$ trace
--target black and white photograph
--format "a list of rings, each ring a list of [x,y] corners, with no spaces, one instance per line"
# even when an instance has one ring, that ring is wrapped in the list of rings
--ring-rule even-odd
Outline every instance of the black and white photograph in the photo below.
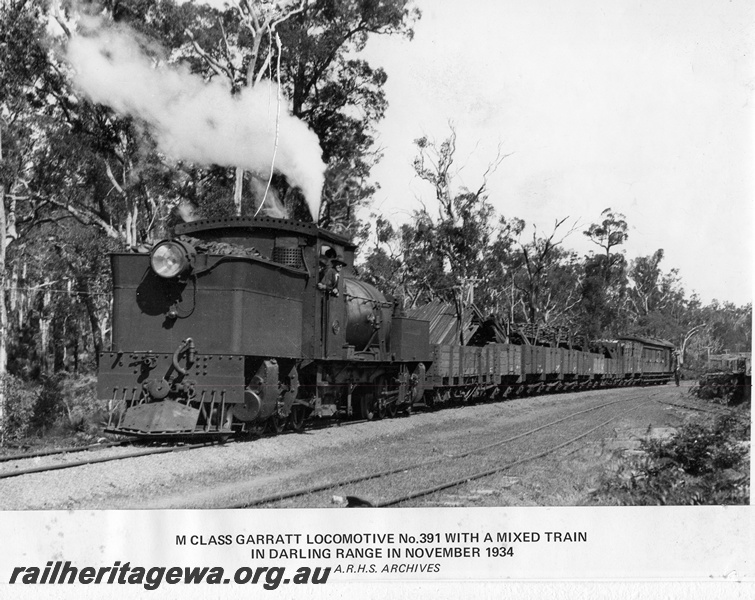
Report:
[[[563,593],[656,593],[696,599],[712,590],[740,598],[752,591],[751,434],[755,40],[755,6],[747,0],[565,0],[435,0],[2,0],[0,12],[0,535],[9,542],[0,553],[0,589],[18,597],[165,594],[190,597],[232,597],[267,592],[328,597],[412,595],[533,595],[528,583],[573,582]]]

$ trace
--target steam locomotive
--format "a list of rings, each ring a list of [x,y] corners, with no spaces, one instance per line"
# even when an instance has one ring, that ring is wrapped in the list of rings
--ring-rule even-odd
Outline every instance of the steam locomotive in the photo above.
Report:
[[[307,419],[321,417],[380,418],[445,401],[481,395],[491,397],[536,391],[666,382],[671,378],[672,344],[658,340],[627,338],[602,343],[598,352],[561,345],[514,344],[510,339],[467,345],[454,333],[462,324],[440,304],[405,314],[399,301],[354,276],[355,245],[347,239],[309,223],[267,217],[206,219],[177,225],[174,237],[155,244],[149,252],[111,254],[114,292],[112,348],[99,356],[98,398],[109,403],[111,418],[105,431],[148,438],[223,437],[260,426],[277,433],[286,425],[301,431]],[[324,267],[334,255],[345,265],[331,290],[319,285]]]

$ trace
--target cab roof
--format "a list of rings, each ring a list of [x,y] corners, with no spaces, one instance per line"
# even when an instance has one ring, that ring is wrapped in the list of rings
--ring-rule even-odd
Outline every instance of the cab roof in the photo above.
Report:
[[[300,234],[318,238],[331,243],[340,245],[345,249],[352,250],[358,247],[345,237],[318,227],[313,223],[269,217],[227,217],[217,218],[201,219],[187,223],[183,223],[176,226],[175,231],[176,235],[190,235],[195,232],[222,229],[247,229],[251,230],[258,229],[278,230],[284,233]]]

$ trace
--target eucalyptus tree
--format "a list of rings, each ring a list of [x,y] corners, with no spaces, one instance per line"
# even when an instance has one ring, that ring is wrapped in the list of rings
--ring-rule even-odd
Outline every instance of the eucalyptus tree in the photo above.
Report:
[[[9,298],[9,286],[6,278],[8,251],[12,243],[17,243],[19,214],[23,211],[22,207],[27,179],[26,172],[29,155],[39,143],[35,121],[39,118],[39,104],[35,102],[34,91],[46,62],[45,50],[38,41],[43,34],[43,27],[40,17],[41,9],[33,4],[18,0],[5,2],[0,7],[0,442],[4,441],[5,429],[7,346],[9,327],[7,309]]]
[[[549,235],[541,234],[535,229],[529,242],[518,241],[518,250],[511,266],[514,273],[514,285],[520,295],[525,321],[534,324],[557,325],[566,325],[571,322],[570,314],[580,301],[580,266],[575,253],[564,248],[562,243],[574,229],[561,233],[560,229],[568,219],[565,218],[555,221],[553,229]]]
[[[384,115],[387,104],[383,87],[388,75],[381,69],[372,67],[358,55],[372,35],[413,35],[413,25],[421,15],[409,0],[305,0],[265,2],[246,0],[230,2],[222,9],[199,2],[176,3],[169,0],[125,2],[110,0],[105,4],[116,22],[126,23],[153,39],[159,40],[169,51],[169,60],[181,62],[210,81],[219,78],[229,83],[230,93],[236,94],[267,79],[277,83],[289,101],[292,115],[302,120],[317,134],[326,167],[322,200],[317,216],[308,216],[300,192],[286,177],[265,175],[292,215],[304,219],[313,219],[331,229],[355,233],[355,210],[368,202],[375,189],[369,179],[371,169],[381,154],[374,146],[375,125]],[[238,207],[241,184],[239,173],[223,176],[216,170],[208,175],[208,180],[226,188],[231,180]],[[253,194],[253,189],[247,189],[244,197]]]
[[[628,239],[628,226],[624,216],[608,208],[601,212],[601,221],[592,224],[582,233],[603,250],[599,253],[594,253],[586,257],[584,264],[584,276],[582,286],[581,311],[580,320],[581,328],[589,337],[612,336],[624,330],[626,325],[623,310],[627,286],[626,270],[627,266],[626,257],[620,248]]]

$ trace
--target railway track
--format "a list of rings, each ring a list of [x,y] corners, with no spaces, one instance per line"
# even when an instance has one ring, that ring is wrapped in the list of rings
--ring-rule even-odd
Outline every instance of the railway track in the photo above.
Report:
[[[94,456],[85,460],[70,461],[0,472],[0,479],[4,479],[26,475],[96,464],[152,455],[186,451],[218,445],[220,442],[207,442],[187,445],[153,448],[107,456]],[[46,455],[41,453],[40,456],[46,456],[65,455],[65,452],[52,452]],[[20,456],[15,460],[34,458],[30,456]],[[113,444],[108,447],[117,446],[120,444]]]
[[[379,507],[396,506],[417,498],[427,496],[511,469],[521,464],[544,457],[581,440],[612,422],[654,400],[657,395],[642,394],[629,398],[623,398],[574,412],[539,426],[501,440],[452,453],[448,453],[436,458],[405,464],[388,469],[378,470],[365,474],[333,480],[263,496],[228,505],[223,508],[279,507],[285,505],[285,501],[309,495],[314,500],[321,498],[326,491],[329,495],[339,490],[343,498],[364,500],[370,496],[355,485],[381,481],[383,488],[396,486],[390,480],[407,476],[411,472],[445,464],[458,463],[464,459],[472,458],[478,461],[490,451],[554,428],[581,416],[608,408],[618,404],[632,403],[631,407],[611,416],[597,424],[549,447],[545,450],[481,469],[471,461],[468,469],[463,469],[465,474],[461,477],[450,478],[420,489],[416,489],[379,501],[362,504]],[[500,457],[487,457],[487,462],[496,462]],[[331,503],[323,497],[318,507]]]
[[[82,446],[73,446],[62,448],[56,448],[32,452],[19,453],[0,457],[0,463],[7,462],[24,460],[34,458],[79,453],[79,452],[94,451],[114,447],[129,445],[133,443],[132,440],[124,440],[122,441],[103,443],[98,443]]]
[[[59,470],[146,456],[187,451],[225,444],[244,443],[251,440],[240,438],[225,442],[217,441],[212,441],[190,444],[178,444],[174,443],[170,445],[105,456],[96,455],[82,460],[67,460],[60,462],[23,468],[7,469],[0,471],[0,480],[27,475]],[[60,448],[28,453],[22,453],[0,457],[0,463],[22,462],[33,459],[49,458],[87,452],[93,452],[126,446],[137,447],[151,444],[137,440],[123,440],[108,443],[83,446]],[[351,421],[322,424],[314,424],[308,429],[316,430],[331,426],[337,426],[342,427],[366,422],[364,419]],[[254,439],[282,434],[260,433]],[[285,431],[282,435],[296,435],[294,431]]]
[[[391,498],[375,504],[376,507],[398,506],[412,500],[424,497],[494,475],[521,465],[555,453],[560,450],[581,440],[619,418],[639,408],[644,404],[651,402],[651,400],[644,400],[632,407],[565,441],[540,452],[531,454],[524,457],[493,468],[474,472],[472,474],[442,482],[438,484]]]

